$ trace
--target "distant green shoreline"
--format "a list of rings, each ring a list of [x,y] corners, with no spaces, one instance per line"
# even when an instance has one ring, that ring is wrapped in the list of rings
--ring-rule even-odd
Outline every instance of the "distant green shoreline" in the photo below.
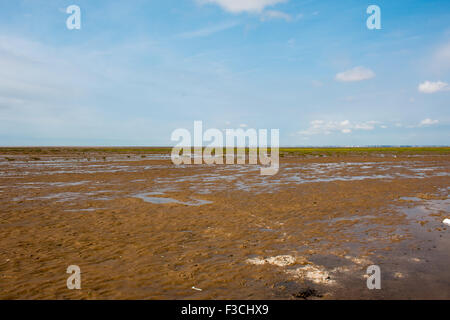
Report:
[[[450,154],[450,147],[316,147],[280,147],[280,156],[293,155],[330,155],[365,154],[377,153],[392,154]],[[89,153],[93,152],[110,153],[144,153],[167,154],[171,153],[172,147],[0,147],[0,153],[17,154],[51,154],[55,155],[63,153]],[[250,148],[245,148],[245,152],[249,152]]]

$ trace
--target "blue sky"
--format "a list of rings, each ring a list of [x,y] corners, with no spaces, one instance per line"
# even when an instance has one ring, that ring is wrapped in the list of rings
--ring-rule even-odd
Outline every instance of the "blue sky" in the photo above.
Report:
[[[171,145],[170,134],[177,128],[192,129],[194,120],[202,120],[204,128],[280,128],[280,144],[284,146],[337,145],[450,145],[450,2],[445,0],[352,1],[286,0],[116,0],[20,0],[0,2],[0,145]],[[381,30],[368,30],[366,8],[372,4],[381,7]],[[81,8],[81,30],[68,30],[66,7],[74,4]]]

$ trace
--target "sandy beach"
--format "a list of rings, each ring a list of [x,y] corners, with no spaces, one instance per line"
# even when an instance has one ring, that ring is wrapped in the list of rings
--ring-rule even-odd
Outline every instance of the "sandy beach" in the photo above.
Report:
[[[31,149],[25,152],[0,149],[0,299],[400,299],[450,299],[450,230],[442,221],[450,215],[449,183],[450,159],[449,154],[393,153],[307,155],[285,154],[281,159],[279,174],[261,177],[258,165],[173,165],[169,155],[162,151],[109,153],[98,150],[75,151],[61,148],[55,151]],[[366,268],[371,265],[381,266],[382,290],[368,290]],[[67,290],[68,265],[77,265],[81,268],[82,290]]]

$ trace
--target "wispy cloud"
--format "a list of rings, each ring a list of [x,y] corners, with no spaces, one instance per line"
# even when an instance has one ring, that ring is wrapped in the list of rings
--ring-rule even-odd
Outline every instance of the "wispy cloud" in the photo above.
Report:
[[[426,118],[419,122],[414,124],[406,124],[404,125],[400,123],[395,123],[396,127],[402,128],[413,129],[418,128],[427,127],[439,124],[440,123],[439,120],[435,120],[430,118]]]
[[[292,21],[293,19],[291,15],[280,11],[272,10],[266,10],[268,11],[264,11],[261,15],[261,21],[264,21],[276,19],[280,19],[284,20],[288,22]]]
[[[360,66],[359,66],[352,69],[336,74],[335,78],[337,81],[344,82],[352,82],[366,80],[370,79],[375,77],[375,73],[370,69]]]
[[[51,46],[24,38],[0,34],[0,98],[0,144],[6,145],[21,144],[116,144],[165,144],[169,141],[171,120],[168,114],[177,114],[181,118],[187,104],[196,105],[198,95],[211,106],[223,88],[219,85],[206,88],[209,83],[220,83],[222,77],[217,70],[211,67],[211,61],[205,58],[200,63],[195,61],[184,62],[181,56],[175,52],[145,39],[138,41],[120,43],[112,45],[77,48],[69,46]],[[142,64],[143,59],[149,56],[156,57],[161,61],[158,67]],[[154,116],[154,108],[147,108],[149,104],[169,106]],[[156,117],[166,118],[164,122],[155,120]],[[110,52],[107,57],[97,52]],[[178,70],[174,72],[165,65]],[[144,88],[149,92],[143,95]],[[189,96],[182,95],[189,91]],[[125,111],[124,104],[128,105]]]
[[[436,71],[443,72],[450,70],[450,42],[444,44],[437,48],[431,60],[432,60],[432,66]]]
[[[284,3],[289,0],[197,0],[198,3],[203,4],[216,4],[225,10],[232,13],[241,13],[243,12],[258,13],[262,12],[265,8],[269,6],[273,6],[280,3]]]
[[[239,23],[237,22],[228,22],[226,23],[218,24],[213,26],[209,26],[204,28],[192,31],[184,32],[177,35],[177,36],[181,38],[188,39],[203,37],[206,37],[216,33],[224,31],[235,27],[239,25]]]
[[[311,84],[315,87],[321,87],[323,86],[323,82],[319,80],[312,80]]]
[[[326,135],[338,132],[348,134],[355,130],[374,130],[376,125],[380,123],[378,121],[352,122],[348,120],[340,121],[333,121],[315,120],[310,122],[310,126],[308,129],[298,132],[301,135],[309,135],[326,134]]]
[[[292,15],[281,11],[273,10],[266,10],[261,13],[261,21],[267,21],[277,19],[286,20],[284,21],[288,22],[296,21],[303,18],[303,14],[299,13],[300,14]]]
[[[440,81],[433,82],[429,81],[422,82],[424,83],[419,84],[418,89],[419,92],[428,94],[435,93],[441,91],[446,91],[450,90],[450,88],[448,84],[444,82]]]
[[[429,118],[422,120],[419,125],[421,127],[425,126],[429,126],[434,125],[439,123],[439,121],[438,120],[434,120]]]

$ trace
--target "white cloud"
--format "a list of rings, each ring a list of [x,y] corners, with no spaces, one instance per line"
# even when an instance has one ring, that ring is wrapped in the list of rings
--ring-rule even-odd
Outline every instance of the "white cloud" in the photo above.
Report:
[[[277,19],[282,19],[288,22],[292,21],[292,19],[291,15],[288,14],[280,11],[272,10],[267,10],[262,13],[261,18],[262,21]]]
[[[419,125],[419,126],[423,127],[421,126],[428,126],[437,124],[440,122],[437,120],[433,120],[429,118],[422,120]]]
[[[440,81],[433,82],[429,81],[426,81],[418,85],[418,91],[420,92],[429,94],[434,93],[441,91],[446,91],[450,89],[450,88],[447,83]]]
[[[430,118],[427,118],[421,121],[417,124],[407,125],[402,126],[402,127],[410,129],[415,128],[427,127],[430,126],[435,125],[439,123],[439,120],[434,120]]]
[[[224,23],[192,31],[185,32],[178,34],[178,38],[179,37],[187,39],[202,37],[205,37],[213,34],[219,32],[227,30],[237,26],[240,23],[234,22],[230,22],[228,23]]]
[[[356,124],[354,125],[354,129],[359,130],[372,130],[376,127],[374,125],[378,122],[372,121],[370,121],[368,122]]]
[[[310,127],[306,130],[300,131],[299,134],[304,135],[330,134],[337,132],[348,134],[355,130],[374,130],[376,124],[380,123],[376,121],[368,121],[364,122],[354,123],[348,120],[340,121],[331,121],[315,120],[310,122]]]
[[[202,4],[206,4],[210,3],[219,5],[221,7],[225,10],[233,13],[250,12],[254,13],[258,13],[262,12],[265,7],[272,6],[281,3],[287,2],[289,0],[197,0],[198,3]]]
[[[241,129],[242,128],[245,128],[249,126],[246,124],[240,124]]]
[[[336,74],[335,80],[343,82],[350,82],[366,80],[370,79],[375,77],[375,73],[371,70],[367,68],[361,67],[363,66],[359,66],[352,69]]]

